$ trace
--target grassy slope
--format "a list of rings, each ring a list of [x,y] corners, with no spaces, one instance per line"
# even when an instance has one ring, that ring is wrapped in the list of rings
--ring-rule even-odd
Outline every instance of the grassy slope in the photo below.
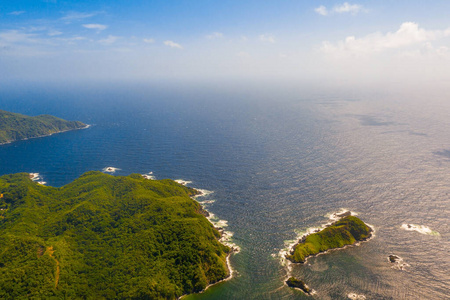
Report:
[[[6,143],[29,138],[43,136],[64,131],[82,128],[87,125],[78,121],[68,121],[49,115],[43,115],[32,117],[0,110],[0,143]]]
[[[229,248],[218,243],[219,232],[199,213],[200,205],[189,197],[196,192],[170,180],[150,181],[135,173],[126,177],[116,177],[97,172],[88,172],[73,182],[60,188],[46,187],[31,181],[26,173],[0,176],[0,191],[3,195],[0,202],[0,221],[0,299],[46,298],[93,299],[125,298],[174,299],[183,294],[202,290],[209,284],[224,278],[228,273],[225,261]]]
[[[358,218],[354,216],[347,216],[319,232],[310,235],[302,242],[295,246],[293,254],[288,256],[287,258],[294,262],[299,263],[304,262],[308,256],[313,255],[335,248],[339,248],[344,246],[353,244],[357,241],[363,240],[369,237],[371,233],[371,229],[362,221]]]

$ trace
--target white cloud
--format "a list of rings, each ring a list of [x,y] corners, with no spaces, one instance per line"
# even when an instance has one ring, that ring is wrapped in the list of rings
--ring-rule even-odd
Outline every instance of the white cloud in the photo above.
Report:
[[[332,14],[336,14],[349,13],[353,15],[366,11],[362,5],[356,4],[351,4],[347,2],[342,3],[344,4],[340,4],[335,6],[330,10],[329,10],[324,6],[322,5],[316,8],[315,7],[315,12],[323,16],[327,16]]]
[[[4,44],[25,43],[34,43],[38,41],[35,38],[36,35],[32,34],[24,33],[17,30],[10,30],[6,31],[0,32],[0,43]]]
[[[24,28],[27,32],[33,32],[46,31],[48,28],[44,26],[30,26],[32,27]]]
[[[70,38],[56,38],[57,40],[65,43],[71,45],[75,45],[80,41],[87,40],[87,38],[85,37],[78,36],[74,36]]]
[[[162,42],[165,43],[163,44],[172,48],[184,49],[183,48],[180,44],[179,44],[169,40]]]
[[[326,7],[322,5],[320,6],[316,8],[315,7],[315,12],[321,15],[326,16],[327,16],[329,12],[328,11]]]
[[[15,16],[23,14],[27,11],[12,11],[14,12],[10,12],[9,15],[17,15]]]
[[[263,42],[274,43],[275,43],[275,38],[271,35],[264,35],[264,34],[259,36],[259,40]]]
[[[154,39],[150,38],[145,38],[142,40],[146,43],[150,43],[148,44],[153,43],[156,41]]]
[[[72,40],[85,40],[88,38],[79,36],[75,36],[69,39]]]
[[[112,50],[119,53],[129,53],[133,52],[133,49],[124,47],[122,48],[116,48]]]
[[[66,21],[71,21],[80,20],[92,17],[98,14],[98,12],[92,12],[88,13],[84,12],[77,12],[71,11],[73,12],[68,12],[65,16],[61,18],[61,20]]]
[[[83,24],[82,26],[89,29],[94,29],[98,31],[100,31],[104,30],[108,27],[107,25],[97,24]]]
[[[111,35],[110,34],[107,38],[99,40],[98,42],[105,45],[110,45],[116,42],[120,37]]]
[[[47,33],[49,36],[55,36],[60,35],[63,33],[61,32],[56,30],[52,30]]]
[[[207,39],[213,39],[222,38],[223,36],[223,34],[219,32],[214,32],[211,34],[206,36]]]
[[[333,8],[333,11],[337,13],[347,13],[356,14],[362,11],[363,9],[362,5],[356,4],[350,4],[347,2],[344,3],[340,5],[338,5]]]
[[[56,44],[50,39],[40,37],[40,34],[28,33],[23,31],[15,30],[7,30],[5,31],[0,31],[0,51],[4,51],[9,55],[24,57],[28,57],[44,55],[49,54],[48,47],[52,47]]]
[[[448,59],[450,58],[450,52],[448,47],[444,46],[440,46],[436,47],[431,44],[430,42],[427,42],[422,45],[413,49],[411,49],[404,51],[399,54],[399,57],[409,59],[431,58]]]
[[[450,29],[442,30],[427,30],[420,28],[417,23],[410,22],[406,22],[401,24],[400,28],[397,31],[384,34],[377,32],[358,39],[354,36],[348,36],[345,40],[333,43],[327,41],[323,42],[321,50],[326,53],[335,54],[366,54],[380,52],[391,49],[395,49],[402,48],[436,40],[443,37],[450,36]]]
[[[76,41],[87,40],[87,38],[86,37],[78,36],[74,36],[70,38],[61,39],[61,40],[68,41]]]

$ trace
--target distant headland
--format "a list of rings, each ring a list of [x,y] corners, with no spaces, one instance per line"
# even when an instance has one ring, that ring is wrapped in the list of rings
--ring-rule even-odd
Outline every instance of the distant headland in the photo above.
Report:
[[[66,131],[86,128],[90,126],[79,121],[69,121],[49,115],[41,115],[33,117],[15,113],[8,112],[0,109],[0,144],[4,144],[27,139],[41,137]]]

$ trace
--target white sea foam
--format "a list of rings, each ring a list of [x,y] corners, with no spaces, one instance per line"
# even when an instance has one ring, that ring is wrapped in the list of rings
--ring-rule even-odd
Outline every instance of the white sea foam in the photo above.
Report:
[[[355,293],[350,293],[347,295],[349,299],[358,300],[363,300],[367,298],[363,295],[359,295]]]
[[[40,174],[38,173],[29,173],[29,176],[31,180],[36,181],[40,179],[41,179]]]
[[[315,227],[311,227],[306,230],[307,231],[302,231],[298,233],[295,239],[289,240],[284,241],[284,248],[279,251],[278,254],[274,254],[279,257],[281,265],[286,267],[286,270],[289,278],[292,270],[292,262],[285,257],[293,252],[295,246],[300,240],[309,235],[315,232],[321,231],[320,230],[320,229]]]
[[[217,200],[212,199],[210,200],[206,200],[200,201],[196,199],[197,201],[198,202],[203,205],[207,205],[206,206],[215,202]]]
[[[109,173],[114,173],[118,170],[122,170],[121,169],[114,167],[104,167],[106,168],[102,169],[102,172]]]
[[[222,280],[212,284],[208,285],[201,293],[208,289],[210,287],[220,282],[227,281],[233,278],[234,273],[238,273],[232,268],[230,261],[230,254],[240,253],[240,247],[233,242],[233,237],[234,233],[225,229],[228,227],[228,221],[220,219],[214,214],[209,211],[205,208],[205,205],[214,203],[216,201],[213,199],[209,199],[206,197],[215,192],[209,190],[193,188],[201,193],[192,197],[196,201],[202,205],[203,209],[208,212],[208,216],[206,217],[211,224],[221,233],[221,237],[219,240],[220,243],[229,247],[231,251],[226,258],[226,262],[229,273],[228,277]],[[186,185],[193,182],[185,180],[179,179],[175,181],[181,184]],[[183,298],[187,295],[184,295],[178,298],[179,299]]]
[[[181,179],[175,179],[177,180],[173,180],[178,183],[186,186],[188,184],[192,183],[192,181],[189,181]]]
[[[219,240],[221,243],[231,248],[234,254],[240,252],[240,247],[235,244],[232,240],[233,232],[226,230],[228,226],[228,221],[220,219],[214,214],[207,210],[207,207],[216,201],[213,199],[209,199],[208,196],[214,193],[213,191],[192,187],[200,193],[192,197],[196,200],[196,201],[202,205],[203,209],[208,212],[207,218],[211,224],[220,231],[221,237]],[[192,183],[192,181],[181,179],[177,179],[176,182],[183,185],[188,185]],[[231,269],[231,266],[228,267]]]
[[[48,183],[42,180],[43,179],[41,175],[38,173],[29,173],[29,176],[31,180],[37,182],[39,184],[44,185]]]
[[[286,258],[287,256],[291,254],[294,250],[295,245],[302,239],[308,235],[319,230],[318,228],[308,228],[306,231],[300,232],[297,235],[295,239],[289,240],[284,241],[285,247],[278,252],[278,256],[280,261],[280,264],[286,268],[287,277],[286,279],[290,277],[291,276],[292,268],[292,262]]]
[[[201,193],[193,197],[195,198],[202,197],[206,197],[211,194],[215,192],[204,189],[201,189],[195,188],[196,190],[200,192]]]
[[[197,198],[202,197],[206,197],[215,192],[209,190],[203,189],[192,187],[200,193],[194,196],[197,202],[202,202],[197,199]],[[176,179],[174,181],[185,186],[187,186],[190,184],[192,184],[192,181],[181,179]],[[208,200],[210,200],[209,198]]]
[[[290,261],[286,259],[286,256],[293,252],[295,245],[301,240],[307,236],[313,233],[318,232],[328,226],[337,221],[343,217],[347,215],[355,215],[357,214],[347,209],[340,209],[340,211],[327,214],[326,213],[325,217],[332,221],[325,224],[323,224],[319,227],[311,227],[303,231],[298,232],[297,237],[292,240],[288,240],[284,241],[285,247],[279,251],[278,256],[282,265],[287,266],[290,270]]]
[[[333,223],[337,221],[346,216],[352,215],[353,216],[359,215],[357,213],[344,208],[342,208],[337,212],[335,212],[327,214],[324,216],[326,217],[332,221]]]
[[[404,270],[406,267],[410,267],[410,265],[404,262],[403,258],[402,258],[397,255],[394,255],[392,254],[387,257],[388,262],[393,265],[391,267],[394,269],[400,270]],[[395,258],[395,262],[391,261],[390,256],[392,256]]]
[[[205,289],[199,292],[199,293],[203,293],[204,292],[212,286],[213,286],[219,283],[227,281],[233,278],[234,277],[234,273],[237,273],[232,267],[230,263],[230,258],[231,252],[226,258],[226,263],[229,274],[229,276],[217,282],[209,284]],[[187,296],[189,296],[186,294],[181,296],[177,299],[182,299]],[[234,252],[236,252],[235,250]]]
[[[424,225],[406,224],[402,224],[401,228],[408,231],[416,231],[422,234],[429,235],[440,236],[440,233],[436,231],[431,230],[430,228]]]
[[[153,172],[150,172],[146,174],[141,174],[145,179],[152,180],[156,180],[156,178],[153,174]]]
[[[225,229],[228,227],[228,221],[220,219],[214,214],[208,211],[209,215],[207,218],[213,225],[216,228],[221,232],[221,237],[219,240],[221,243],[231,248],[233,252],[237,253],[240,252],[240,247],[236,245],[233,241],[233,237],[234,233]]]
[[[218,220],[216,224],[219,228],[223,228],[228,226],[228,221],[224,220]]]

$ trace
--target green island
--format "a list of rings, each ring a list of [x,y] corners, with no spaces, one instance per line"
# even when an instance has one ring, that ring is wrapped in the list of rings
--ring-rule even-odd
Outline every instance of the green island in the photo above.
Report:
[[[303,263],[308,256],[314,255],[332,249],[339,248],[356,243],[358,241],[362,241],[368,239],[371,235],[372,229],[357,217],[353,216],[347,216],[320,231],[307,236],[296,244],[292,253],[286,256],[286,258],[295,263]]]
[[[287,285],[292,288],[297,288],[303,291],[304,293],[309,294],[311,293],[311,291],[305,283],[301,280],[294,277],[290,277],[286,282]]]
[[[0,110],[0,144],[8,143],[20,140],[50,135],[56,133],[77,129],[86,128],[87,125],[78,121],[68,121],[49,115],[41,115],[33,117],[11,112]]]
[[[0,299],[176,299],[185,294],[202,291],[210,284],[215,283],[229,276],[229,271],[226,261],[231,249],[219,242],[220,232],[205,218],[202,206],[190,197],[199,194],[196,190],[179,184],[171,180],[149,180],[136,173],[126,176],[113,176],[91,170],[72,182],[59,188],[41,185],[31,180],[28,173],[22,173],[0,176]]]

